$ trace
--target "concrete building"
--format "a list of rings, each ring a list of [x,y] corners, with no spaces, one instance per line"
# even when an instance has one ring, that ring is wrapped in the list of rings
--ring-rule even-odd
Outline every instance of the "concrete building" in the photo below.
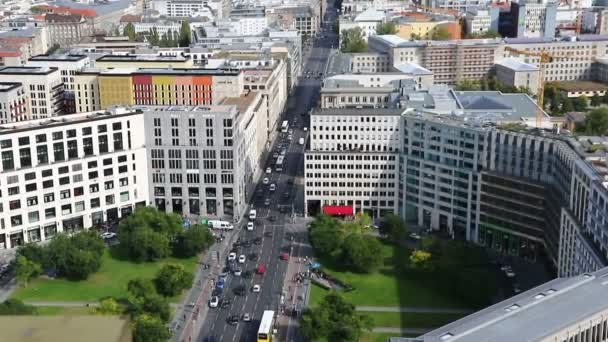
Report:
[[[452,16],[438,15],[429,15],[417,12],[411,12],[409,13],[405,13],[393,21],[397,30],[395,34],[397,36],[407,40],[417,39],[422,40],[432,40],[434,35],[437,30],[445,30],[449,35],[450,39],[462,39],[462,34],[460,24],[456,18]]]
[[[250,92],[239,97],[226,98],[222,105],[194,107],[144,107],[148,150],[149,190],[153,198],[152,203],[160,210],[177,213],[183,216],[200,216],[223,219],[236,222],[244,215],[248,200],[253,193],[256,181],[261,173],[261,154],[266,146],[265,131],[265,102],[258,92]]]
[[[152,0],[147,2],[150,9],[158,12],[160,16],[163,16],[175,18],[186,18],[195,17],[205,13],[213,15],[206,6],[206,2],[195,0]]]
[[[22,84],[27,93],[30,103],[31,116],[27,118],[33,120],[53,117],[64,114],[63,106],[64,96],[64,86],[61,80],[61,74],[58,68],[40,67],[5,67],[0,69],[0,82],[13,82],[17,80]]]
[[[49,43],[51,46],[56,45],[67,48],[79,43],[83,38],[92,36],[93,30],[92,20],[89,19],[81,15],[73,14],[60,14],[48,13],[45,17],[45,21],[49,37]]]
[[[30,108],[29,110],[30,103],[27,91],[21,83],[15,82],[2,82],[0,85],[0,124],[3,124],[22,121],[26,120],[30,118]]]
[[[179,55],[136,55],[132,54],[122,55],[117,54],[115,55],[105,55],[96,59],[94,63],[94,67],[99,68],[125,68],[129,69],[136,68],[193,68],[193,61],[189,56]]]
[[[577,98],[581,96],[585,96],[588,100],[596,96],[603,97],[608,89],[608,85],[604,83],[597,82],[591,81],[567,81],[565,82],[560,82],[556,83],[558,91],[565,97],[572,98]]]
[[[361,29],[364,40],[367,40],[371,36],[375,36],[378,26],[382,24],[386,21],[386,16],[384,13],[377,10],[373,8],[369,8],[361,13],[360,13],[353,17],[341,17],[339,21],[340,41],[342,41],[342,34],[344,30],[349,30],[355,28],[359,28]]]
[[[520,60],[512,58],[508,58],[498,61],[495,65],[495,74],[497,80],[504,84],[516,87],[524,87],[530,90],[532,94],[537,95],[540,83],[540,70],[537,66],[522,62]]]
[[[432,74],[424,77],[414,77],[409,75],[398,73],[377,73],[373,74],[354,74],[338,75],[325,78],[322,84],[320,97],[321,99],[321,109],[342,108],[359,109],[366,108],[396,108],[400,105],[401,95],[405,89],[428,89],[433,83]]]
[[[608,340],[608,323],[606,317],[608,313],[607,301],[597,300],[604,297],[606,293],[605,278],[608,274],[608,269],[604,268],[593,273],[585,273],[572,278],[561,278],[553,280],[482,310],[415,338],[407,338],[400,340],[406,342],[480,341],[493,341],[498,342],[515,341],[592,341],[603,342]]]
[[[65,55],[40,55],[34,56],[28,60],[26,66],[43,67],[53,67],[58,69],[61,75],[61,81],[64,86],[64,114],[76,113],[75,96],[75,83],[74,79],[76,72],[83,70],[85,68],[90,67],[90,60],[88,56],[84,55],[67,54]]]
[[[488,0],[425,0],[420,3],[427,7],[435,8],[452,11],[464,14],[470,10],[476,8],[485,8],[492,2]]]
[[[264,7],[245,7],[239,6],[232,9],[229,20],[238,35],[246,36],[262,34],[268,27],[268,19],[267,19]]]
[[[513,17],[514,29],[513,36],[520,38],[526,37],[531,38],[541,37],[542,38],[551,39],[555,37],[557,6],[556,2],[533,1],[521,0],[518,2],[511,2],[511,11],[514,15]]]
[[[320,25],[320,21],[313,8],[309,6],[302,5],[292,6],[284,6],[270,7],[266,8],[266,15],[270,24],[284,30],[296,30],[303,36],[308,37],[312,37],[318,32]]]
[[[144,118],[141,112],[123,111],[74,114],[63,116],[62,120],[48,119],[7,124],[0,131],[0,144],[2,148],[2,170],[0,177],[2,188],[0,219],[0,247],[13,248],[27,243],[47,240],[60,232],[72,232],[88,228],[101,222],[114,221],[133,210],[135,205],[148,205],[147,157],[145,147]]]
[[[469,9],[466,13],[465,19],[466,35],[476,35],[485,33],[491,30],[498,33],[499,25],[499,8],[491,6],[483,9],[472,8],[474,9]]]

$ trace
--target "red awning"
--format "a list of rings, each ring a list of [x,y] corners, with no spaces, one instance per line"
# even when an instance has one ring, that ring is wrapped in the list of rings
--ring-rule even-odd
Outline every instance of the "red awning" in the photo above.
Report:
[[[353,214],[353,209],[351,206],[337,205],[325,205],[323,208],[323,213],[327,215],[334,216],[352,216]]]

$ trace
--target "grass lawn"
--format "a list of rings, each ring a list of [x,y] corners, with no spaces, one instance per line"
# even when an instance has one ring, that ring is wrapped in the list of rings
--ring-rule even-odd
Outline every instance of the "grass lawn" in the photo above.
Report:
[[[319,260],[325,272],[353,286],[355,290],[344,293],[344,297],[350,302],[358,306],[398,306],[467,308],[467,305],[454,298],[445,295],[430,287],[428,279],[417,279],[409,277],[402,268],[409,256],[409,250],[383,243],[383,251],[384,263],[379,270],[369,274],[361,274],[349,272],[343,272],[329,261],[325,260]],[[313,291],[311,295],[311,302],[318,302],[315,296],[318,292]]]
[[[85,307],[67,307],[45,306],[36,307],[38,315],[45,316],[49,316],[66,315],[68,316],[73,315],[90,315],[94,314],[94,309]]]
[[[111,256],[107,250],[103,256],[101,269],[83,281],[70,281],[63,279],[51,279],[39,278],[31,281],[26,288],[19,288],[12,297],[27,301],[98,301],[105,297],[126,298],[126,286],[129,280],[139,277],[152,278],[163,263],[172,262],[182,264],[188,270],[194,271],[198,258],[180,259],[169,258],[160,262],[150,263],[134,263],[129,261],[119,260]],[[177,301],[178,297],[173,299]]]
[[[461,314],[447,314],[427,313],[383,312],[361,312],[372,318],[374,322],[374,326],[379,327],[411,328],[434,328],[442,326],[463,317]]]

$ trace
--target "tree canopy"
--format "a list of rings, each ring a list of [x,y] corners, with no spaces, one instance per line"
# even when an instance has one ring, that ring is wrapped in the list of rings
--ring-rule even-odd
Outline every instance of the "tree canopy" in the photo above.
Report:
[[[393,214],[389,214],[384,216],[380,222],[379,229],[381,234],[385,235],[389,240],[396,242],[400,241],[407,233],[407,229],[404,222],[399,216]]]
[[[190,46],[192,34],[189,22],[185,19],[181,24],[179,35],[179,46],[182,47],[186,47]]]
[[[397,33],[398,29],[397,31],[396,25],[393,22],[389,21],[388,22],[378,25],[376,32],[377,35],[389,35]]]
[[[451,39],[451,35],[449,31],[446,28],[442,27],[438,27],[432,32],[431,39],[432,40],[449,40]]]
[[[344,30],[342,32],[341,51],[347,53],[352,53],[363,52],[367,51],[367,44],[363,37],[363,32],[361,28],[355,26],[355,28]]]
[[[134,41],[135,40],[137,36],[134,25],[133,23],[129,23],[124,27],[123,31],[123,35],[128,37],[130,41]]]
[[[182,265],[170,263],[162,266],[154,278],[154,282],[158,293],[166,297],[171,297],[177,295],[183,290],[190,287],[194,277],[192,273],[185,270]]]
[[[484,32],[478,33],[472,33],[467,35],[466,38],[472,39],[489,38],[497,38],[501,37],[500,33],[499,33],[496,31],[491,29]]]
[[[586,116],[583,125],[578,129],[579,131],[589,135],[608,135],[608,107],[600,107],[590,111]]]
[[[207,226],[196,224],[183,231],[178,234],[173,244],[173,255],[180,257],[192,257],[209,248],[215,241],[214,237]]]
[[[34,315],[37,311],[35,307],[30,305],[25,304],[24,302],[18,299],[12,298],[0,303],[0,315],[11,315],[9,316],[18,315]]]
[[[309,340],[314,340],[324,338],[329,341],[346,342],[358,342],[363,332],[371,330],[373,320],[368,316],[359,313],[355,310],[355,306],[345,301],[343,297],[334,292],[330,292],[323,299],[318,306],[306,309],[302,314],[300,321],[300,331],[305,338]]]
[[[15,277],[21,286],[27,286],[30,279],[39,275],[42,271],[41,265],[35,262],[29,260],[25,257],[21,255],[16,257],[15,266]]]
[[[146,314],[143,314],[136,317],[133,324],[134,325],[133,338],[133,342],[164,342],[168,340],[171,336],[170,332],[166,327],[163,321],[157,317]]]

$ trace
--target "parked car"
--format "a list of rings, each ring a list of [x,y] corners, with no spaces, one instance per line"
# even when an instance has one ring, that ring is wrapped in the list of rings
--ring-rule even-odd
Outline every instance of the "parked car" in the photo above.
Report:
[[[214,308],[216,308],[219,304],[219,298],[216,296],[212,296],[210,300],[209,301],[209,307]]]

